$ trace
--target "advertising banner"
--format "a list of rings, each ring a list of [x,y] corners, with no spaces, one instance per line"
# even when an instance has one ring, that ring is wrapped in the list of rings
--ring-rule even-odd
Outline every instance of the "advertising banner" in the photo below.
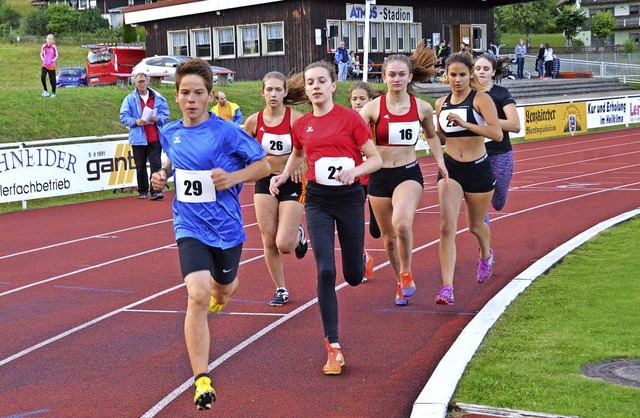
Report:
[[[525,140],[571,135],[587,131],[586,114],[586,102],[579,102],[577,103],[566,103],[549,105],[531,106],[525,106]]]
[[[6,149],[0,150],[0,203],[10,202],[40,198],[136,186],[135,164],[131,147],[127,140],[118,141],[22,148]]]
[[[630,97],[629,99],[628,97],[629,109],[629,123],[640,123],[640,97]]]
[[[587,102],[587,128],[589,129],[617,125],[628,125],[630,114],[628,110],[631,99],[625,98],[617,98],[615,99],[610,99]]]
[[[399,23],[413,23],[413,7],[401,6],[394,6],[376,5],[372,4],[370,7],[369,16],[370,22]],[[346,4],[346,21],[365,21],[366,12],[364,4]]]

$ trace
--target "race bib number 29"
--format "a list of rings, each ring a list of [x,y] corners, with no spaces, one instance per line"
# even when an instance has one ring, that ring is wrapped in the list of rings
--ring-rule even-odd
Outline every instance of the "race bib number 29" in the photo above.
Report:
[[[211,170],[199,170],[195,171],[189,170],[185,170],[176,168],[175,171],[176,174],[175,179],[176,195],[178,200],[182,202],[193,203],[201,203],[212,202],[216,200],[216,191],[211,178]]]
[[[315,175],[317,183],[328,186],[341,186],[344,184],[335,178],[340,171],[355,168],[355,162],[352,158],[344,157],[322,157],[315,162]]]

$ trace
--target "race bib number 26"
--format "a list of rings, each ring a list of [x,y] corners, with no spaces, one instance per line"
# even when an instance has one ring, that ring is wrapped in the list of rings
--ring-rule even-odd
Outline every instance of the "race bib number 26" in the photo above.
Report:
[[[216,191],[211,178],[211,170],[199,170],[195,171],[189,170],[185,170],[176,168],[175,171],[176,174],[175,179],[176,195],[178,200],[182,202],[193,203],[201,203],[212,202],[216,200]]]

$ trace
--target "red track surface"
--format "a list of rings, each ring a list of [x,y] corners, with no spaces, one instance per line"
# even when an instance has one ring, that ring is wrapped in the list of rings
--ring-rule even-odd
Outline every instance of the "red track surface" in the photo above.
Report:
[[[326,359],[320,317],[315,298],[315,267],[311,251],[302,261],[286,256],[285,269],[292,302],[280,309],[267,306],[274,288],[264,263],[249,185],[242,192],[247,236],[240,273],[241,287],[222,315],[211,317],[213,379],[219,398],[211,412],[196,412],[192,402],[191,374],[184,343],[182,326],[186,302],[172,230],[170,205],[171,193],[161,202],[139,201],[136,197],[0,215],[0,416],[117,417],[159,416],[278,417],[406,417],[430,374],[464,326],[508,281],[558,245],[599,222],[640,206],[640,129],[515,145],[516,167],[506,211],[490,214],[496,261],[493,278],[482,286],[475,283],[476,242],[466,230],[459,235],[455,288],[456,304],[451,307],[435,306],[434,297],[441,285],[437,245],[439,220],[435,182],[435,165],[430,157],[419,160],[425,177],[425,191],[415,223],[413,271],[419,289],[407,307],[394,306],[394,281],[379,239],[365,238],[378,268],[372,281],[356,288],[342,287],[339,291],[341,341],[347,364],[342,376],[325,377],[320,370]],[[462,212],[458,229],[467,228]]]

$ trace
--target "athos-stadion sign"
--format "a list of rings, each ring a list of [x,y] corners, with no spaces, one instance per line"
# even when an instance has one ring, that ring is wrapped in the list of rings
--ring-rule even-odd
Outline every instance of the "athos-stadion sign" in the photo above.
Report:
[[[413,7],[376,5],[370,3],[369,22],[383,22],[388,23],[392,22],[401,23],[413,23]],[[366,12],[365,11],[365,5],[355,4],[346,4],[346,20],[351,21],[365,21]]]

